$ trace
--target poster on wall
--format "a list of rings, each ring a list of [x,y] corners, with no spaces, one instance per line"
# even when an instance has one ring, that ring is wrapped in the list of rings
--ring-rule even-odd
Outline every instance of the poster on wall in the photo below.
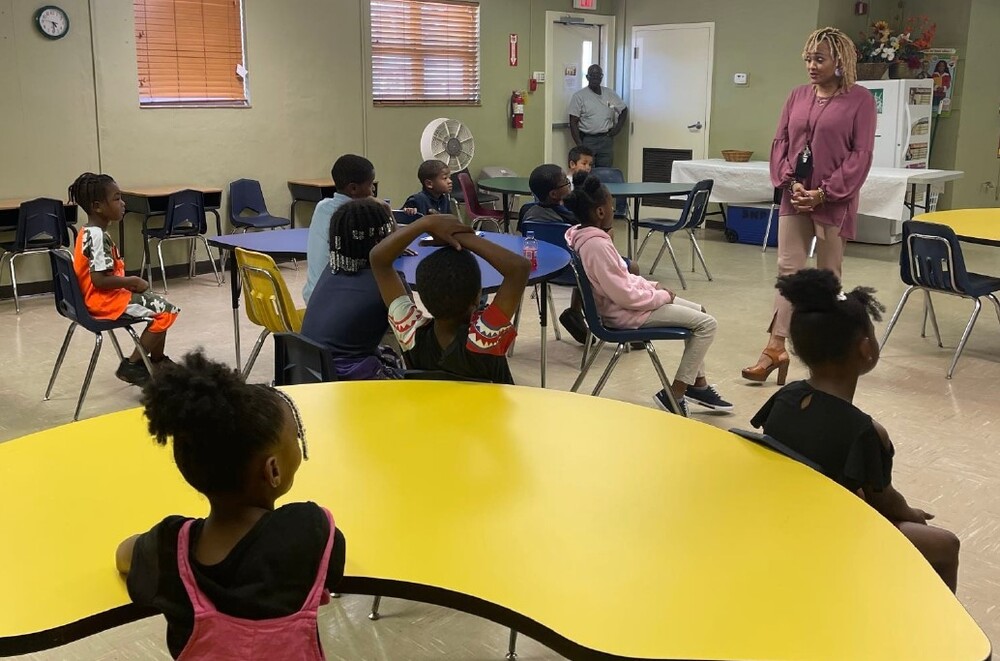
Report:
[[[933,79],[933,112],[941,116],[949,117],[951,110],[952,96],[955,80],[957,61],[957,49],[945,48],[923,50],[923,62],[924,66],[923,77]]]

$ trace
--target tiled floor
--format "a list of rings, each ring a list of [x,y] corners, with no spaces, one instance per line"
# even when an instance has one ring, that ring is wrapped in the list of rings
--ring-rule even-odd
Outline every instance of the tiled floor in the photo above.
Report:
[[[916,296],[894,332],[878,368],[861,382],[856,403],[886,426],[896,444],[895,483],[913,504],[936,513],[938,523],[955,531],[963,541],[959,597],[992,640],[1000,641],[1000,428],[996,402],[1000,377],[1000,329],[992,307],[985,307],[953,380],[943,378],[972,306],[967,301],[941,296],[934,299],[946,349],[919,337],[920,303]],[[688,276],[689,289],[680,295],[704,304],[719,320],[719,332],[708,361],[709,377],[736,406],[734,415],[697,415],[697,419],[723,427],[744,426],[775,388],[773,381],[761,387],[741,381],[738,369],[753,362],[764,343],[775,268],[773,249],[763,256],[758,248],[724,243],[719,232],[708,231],[701,243],[716,280],[708,282],[703,273]],[[503,627],[451,610],[394,600],[383,602],[384,619],[374,624],[366,619],[368,598],[347,596],[322,610],[321,627],[329,659],[501,659],[508,635]],[[40,401],[67,324],[52,309],[51,297],[25,300],[18,318],[10,301],[0,302],[0,337],[4,338],[8,354],[0,370],[0,441],[70,421],[92,344],[89,334],[78,331],[50,402]],[[168,340],[168,352],[176,356],[201,345],[212,357],[234,361],[228,285],[219,289],[209,275],[192,280],[172,279],[169,297],[184,309]],[[161,618],[155,618],[97,635],[59,649],[26,657],[33,659],[166,659]],[[898,277],[898,248],[850,244],[844,269],[847,285],[873,285],[891,313],[903,289]],[[646,356],[640,351],[624,357],[602,395],[649,406],[658,383]],[[137,405],[138,391],[114,379],[114,350],[106,345],[82,415],[90,416]],[[538,385],[538,325],[526,316],[511,364],[518,383]],[[555,342],[549,336],[549,387],[568,389],[576,376],[582,349],[571,341]],[[966,255],[970,270],[1000,274],[1000,250],[969,245]],[[518,648],[522,660],[562,658],[541,646],[522,638]],[[270,378],[272,356],[268,342],[251,376],[260,382]],[[679,346],[664,342],[658,351],[669,372],[679,356]],[[293,292],[299,293],[306,271],[283,270]],[[678,282],[669,262],[661,262],[657,272],[672,289]],[[244,354],[258,333],[245,319],[242,326]],[[674,242],[682,263],[690,263],[688,246],[679,238]],[[559,311],[569,298],[565,289],[555,292]],[[804,369],[793,361],[791,378],[804,377]],[[655,253],[650,249],[640,262],[647,269]],[[602,364],[597,364],[587,383],[592,388]]]

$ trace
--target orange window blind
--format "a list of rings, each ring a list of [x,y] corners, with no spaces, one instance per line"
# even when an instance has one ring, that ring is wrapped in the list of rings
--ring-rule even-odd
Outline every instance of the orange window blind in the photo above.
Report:
[[[244,62],[241,0],[133,0],[140,105],[182,104],[211,105],[245,105],[247,98],[244,78],[236,71]]]
[[[478,3],[411,0],[371,0],[372,84],[374,105],[480,105],[480,9]]]

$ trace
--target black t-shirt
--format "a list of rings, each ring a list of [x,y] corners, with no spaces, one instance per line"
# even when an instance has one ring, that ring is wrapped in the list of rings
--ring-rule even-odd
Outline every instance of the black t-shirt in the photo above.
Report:
[[[764,433],[808,458],[820,466],[824,474],[853,492],[864,486],[879,492],[891,483],[892,460],[894,452],[891,445],[887,448],[876,430],[871,417],[849,402],[814,388],[806,381],[796,381],[785,386],[770,398],[750,422],[756,428],[763,428]]]
[[[302,607],[313,584],[329,534],[329,522],[323,510],[313,502],[290,503],[264,515],[236,545],[222,562],[209,566],[200,564],[194,557],[195,544],[202,530],[204,520],[197,518],[191,528],[190,563],[198,585],[220,612],[236,617],[254,620],[277,618],[298,612]],[[127,580],[128,593],[136,605],[153,607],[163,613],[167,621],[167,645],[172,656],[177,659],[191,635],[194,621],[193,609],[178,572],[177,559],[177,537],[186,517],[169,516],[137,539]],[[344,575],[346,541],[337,527],[326,579],[326,587],[333,592]]]
[[[334,357],[350,357],[375,355],[384,336],[389,330],[387,312],[372,271],[366,268],[356,273],[340,272],[334,273],[330,268],[326,268],[317,283],[309,299],[302,324],[301,333],[308,338],[326,346]]]
[[[498,384],[515,384],[506,356],[474,352],[468,348],[467,336],[458,332],[450,345],[442,349],[434,332],[434,323],[428,323],[416,329],[416,342],[412,349],[404,353],[404,358],[410,368],[425,370],[440,370],[458,376]]]

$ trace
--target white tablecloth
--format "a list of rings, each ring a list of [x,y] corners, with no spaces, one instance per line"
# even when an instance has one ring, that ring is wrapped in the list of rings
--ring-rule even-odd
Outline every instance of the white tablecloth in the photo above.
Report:
[[[768,161],[752,161],[743,163],[729,162],[719,159],[674,161],[672,169],[672,183],[691,183],[706,179],[714,179],[711,201],[728,204],[771,202],[773,194]],[[899,220],[910,178],[920,176],[922,184],[935,183],[935,174],[939,174],[939,183],[958,178],[960,174],[953,171],[872,167],[860,195],[859,214]]]

